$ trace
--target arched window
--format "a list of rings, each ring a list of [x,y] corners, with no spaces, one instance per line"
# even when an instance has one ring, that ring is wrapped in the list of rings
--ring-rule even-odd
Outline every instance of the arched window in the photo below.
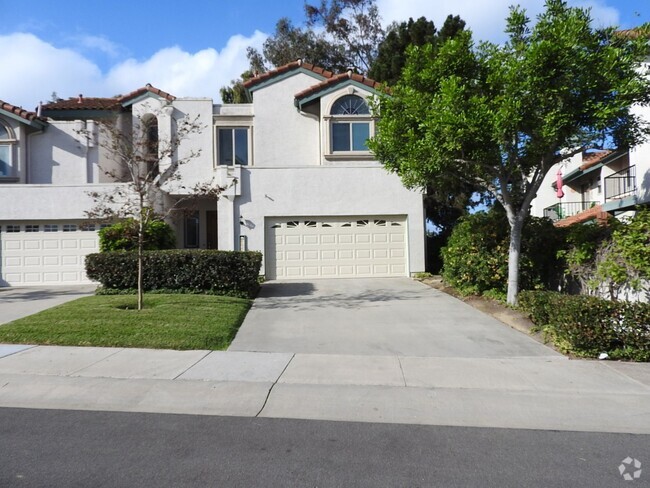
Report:
[[[159,131],[157,118],[151,114],[147,114],[142,117],[143,135],[145,139],[144,144],[144,154],[147,165],[147,172],[150,173],[154,176],[158,174],[159,170]]]
[[[12,131],[0,121],[0,177],[13,177],[13,146],[16,141]]]
[[[367,141],[371,136],[371,126],[370,111],[367,103],[364,98],[356,95],[345,95],[335,101],[331,108],[330,113],[332,118],[331,127],[331,149],[332,153],[341,152],[368,152]]]

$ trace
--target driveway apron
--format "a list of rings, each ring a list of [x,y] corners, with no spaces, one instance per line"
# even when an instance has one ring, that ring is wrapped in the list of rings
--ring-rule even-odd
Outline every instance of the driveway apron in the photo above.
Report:
[[[346,279],[303,281],[274,281],[263,284],[260,293],[229,350],[237,351],[284,352],[294,353],[358,355],[393,355],[417,357],[498,358],[559,356],[556,352],[453,297],[415,281],[405,278],[384,278],[380,279]]]
[[[0,287],[0,324],[6,323],[41,311],[81,297],[93,294],[97,285],[79,285],[77,286],[28,287]]]

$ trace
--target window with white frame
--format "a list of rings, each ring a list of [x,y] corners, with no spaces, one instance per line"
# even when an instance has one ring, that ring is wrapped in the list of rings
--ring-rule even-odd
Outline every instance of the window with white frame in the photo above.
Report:
[[[0,177],[10,177],[14,176],[13,165],[13,146],[16,141],[10,128],[4,125],[0,121]]]
[[[193,212],[193,213],[185,217],[184,226],[184,240],[185,248],[199,248],[199,212]]]
[[[239,165],[249,165],[249,127],[217,127],[217,164],[226,166]]]
[[[334,102],[330,111],[331,120],[330,147],[332,153],[336,153],[347,152],[368,153],[367,141],[371,136],[372,121],[368,104],[363,97],[355,95],[345,95]]]

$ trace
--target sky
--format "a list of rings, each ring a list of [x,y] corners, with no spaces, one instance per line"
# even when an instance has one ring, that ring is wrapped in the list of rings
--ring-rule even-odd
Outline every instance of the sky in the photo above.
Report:
[[[0,0],[0,99],[30,110],[50,99],[53,92],[63,98],[79,95],[102,97],[128,93],[148,83],[179,97],[209,97],[219,102],[219,89],[247,69],[246,48],[250,46],[260,48],[267,36],[273,33],[278,18],[289,17],[296,26],[304,23],[304,0],[230,0],[158,1],[126,0]],[[440,27],[448,14],[459,15],[466,21],[476,40],[502,41],[508,8],[515,0],[376,0],[384,24],[425,16]],[[599,26],[612,25],[628,28],[650,21],[650,0],[569,0],[570,6],[591,7],[595,24]],[[520,0],[518,4],[525,8],[531,18],[543,10],[543,0]]]

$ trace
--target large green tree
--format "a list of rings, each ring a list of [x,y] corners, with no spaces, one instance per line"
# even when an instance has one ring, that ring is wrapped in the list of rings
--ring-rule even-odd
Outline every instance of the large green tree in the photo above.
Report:
[[[311,29],[322,27],[328,33],[335,44],[343,47],[348,67],[359,73],[367,73],[377,55],[377,48],[383,40],[385,35],[381,22],[376,0],[321,0],[318,5],[306,4],[305,11],[307,18],[307,24]]]
[[[391,85],[397,82],[406,63],[407,49],[410,45],[421,46],[428,44],[438,45],[462,31],[466,23],[458,16],[449,15],[439,32],[433,22],[422,16],[416,20],[409,18],[408,22],[394,23],[389,26],[385,38],[378,47],[377,54],[368,72],[368,76],[377,81]]]
[[[342,72],[350,68],[359,73],[366,74],[376,58],[378,47],[384,39],[385,33],[380,21],[376,0],[322,0],[317,4],[305,4],[306,27],[295,26],[289,18],[282,18],[276,23],[275,32],[266,39],[260,51],[249,46],[247,52],[250,68],[240,79],[231,81],[231,85],[220,88],[223,103],[249,103],[250,97],[243,85],[243,81],[257,72],[261,73],[299,59],[319,66],[334,72]]]
[[[521,242],[524,222],[543,179],[553,165],[589,147],[614,146],[620,148],[633,145],[648,135],[648,127],[630,112],[632,104],[650,104],[650,82],[640,63],[647,56],[649,25],[641,26],[639,36],[621,36],[613,28],[593,29],[589,10],[568,7],[564,0],[548,0],[534,27],[521,8],[512,8],[507,24],[508,41],[502,45],[488,43],[474,44],[470,32],[462,32],[438,48],[430,44],[410,48],[408,61],[391,94],[381,97],[377,105],[381,118],[377,123],[377,136],[369,145],[388,170],[398,173],[406,186],[444,188],[462,181],[475,185],[492,195],[504,208],[511,228],[508,265],[508,303],[516,303]]]

